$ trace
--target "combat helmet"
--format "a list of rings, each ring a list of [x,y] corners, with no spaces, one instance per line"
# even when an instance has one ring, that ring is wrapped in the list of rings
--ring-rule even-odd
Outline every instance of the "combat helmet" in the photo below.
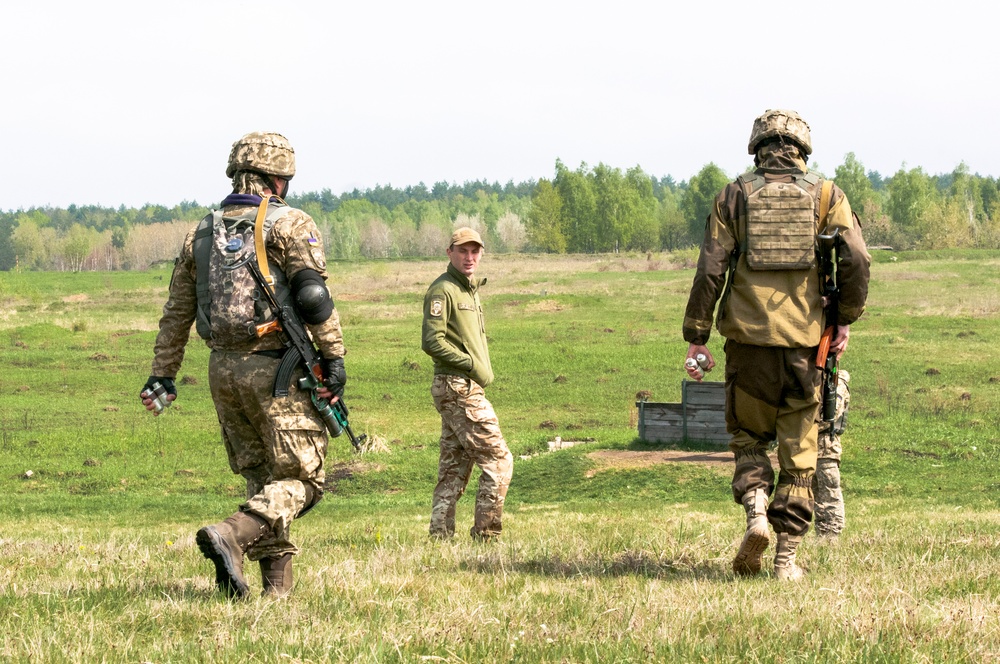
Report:
[[[254,171],[283,178],[287,180],[295,175],[295,162],[294,151],[287,139],[278,133],[268,132],[251,132],[242,137],[233,144],[225,174],[231,178],[239,171]]]
[[[775,109],[768,110],[757,118],[754,123],[747,151],[751,155],[755,155],[758,147],[763,141],[776,136],[782,136],[790,139],[800,146],[806,155],[811,154],[812,150],[809,125],[805,121],[798,113],[788,110]]]

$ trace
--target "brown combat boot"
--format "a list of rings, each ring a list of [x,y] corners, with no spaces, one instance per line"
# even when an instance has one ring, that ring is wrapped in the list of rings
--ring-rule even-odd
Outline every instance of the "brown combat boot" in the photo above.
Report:
[[[249,594],[249,587],[243,574],[243,556],[256,543],[272,530],[264,519],[256,515],[244,512],[237,512],[220,523],[202,528],[196,533],[196,542],[203,555],[216,565],[216,586],[231,598],[243,598]]]
[[[770,543],[768,524],[766,514],[768,500],[767,495],[763,489],[757,489],[745,494],[742,500],[747,516],[747,525],[744,537],[732,564],[733,571],[739,576],[754,576],[760,573],[763,563],[763,555]]]
[[[292,566],[292,553],[287,553],[277,558],[263,558],[259,560],[263,585],[263,596],[281,597],[286,595],[291,591],[293,583]]]
[[[796,564],[796,551],[803,538],[802,536],[791,536],[787,533],[778,533],[777,538],[776,553],[774,561],[774,572],[777,579],[783,581],[801,581],[805,575],[804,571]]]

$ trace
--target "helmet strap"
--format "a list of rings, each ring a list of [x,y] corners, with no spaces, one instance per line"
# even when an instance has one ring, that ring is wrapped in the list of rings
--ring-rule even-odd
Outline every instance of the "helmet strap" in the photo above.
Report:
[[[287,194],[290,187],[290,178],[282,178],[284,186],[282,191],[278,191],[278,188],[275,182],[274,176],[269,174],[265,174],[265,179],[273,195],[278,197],[279,199],[283,199]]]

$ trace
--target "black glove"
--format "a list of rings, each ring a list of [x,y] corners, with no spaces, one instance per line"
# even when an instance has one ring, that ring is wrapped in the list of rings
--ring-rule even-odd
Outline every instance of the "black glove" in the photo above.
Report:
[[[330,359],[322,359],[321,364],[323,371],[324,378],[323,383],[336,397],[342,396],[347,379],[344,367],[344,362],[342,357],[337,357]]]
[[[166,391],[168,395],[177,395],[174,379],[168,377],[150,376],[140,392],[140,399],[146,394],[152,394],[154,383],[159,382]]]

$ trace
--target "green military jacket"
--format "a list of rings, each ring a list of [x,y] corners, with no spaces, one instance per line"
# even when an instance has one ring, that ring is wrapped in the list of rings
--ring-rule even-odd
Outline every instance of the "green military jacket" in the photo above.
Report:
[[[470,378],[483,387],[488,386],[494,378],[488,351],[483,312],[478,293],[479,288],[487,280],[469,279],[450,264],[447,271],[434,281],[427,290],[424,302],[422,334],[422,350],[434,359],[435,375],[447,374]]]

